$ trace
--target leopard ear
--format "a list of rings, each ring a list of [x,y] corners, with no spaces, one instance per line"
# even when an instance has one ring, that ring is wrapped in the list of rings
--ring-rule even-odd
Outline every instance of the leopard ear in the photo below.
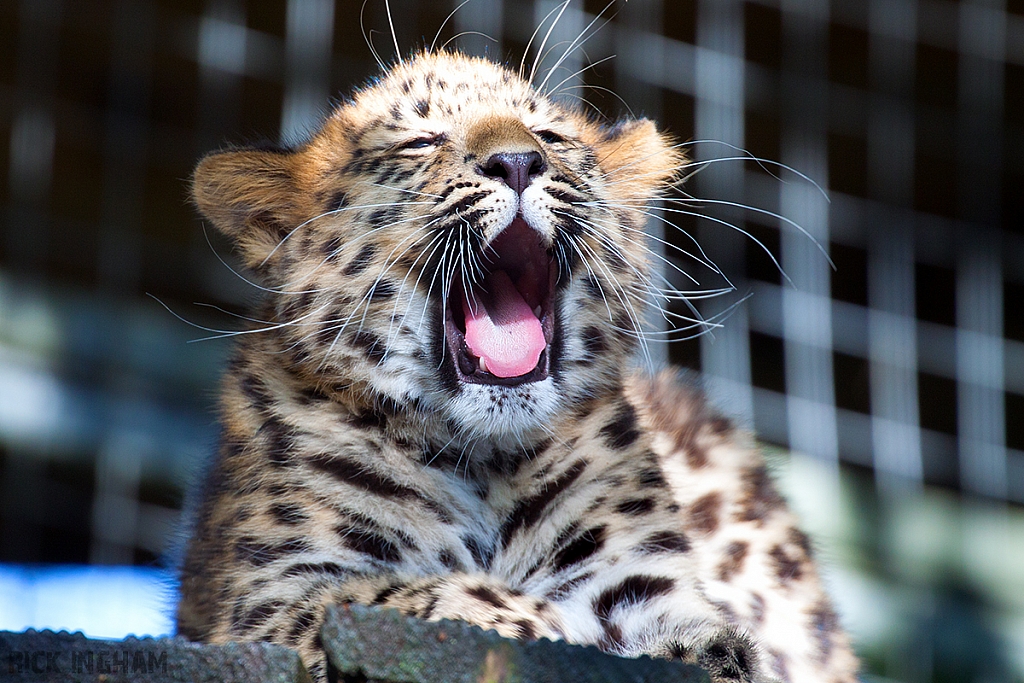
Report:
[[[261,264],[287,234],[295,219],[296,181],[293,173],[294,153],[254,149],[236,149],[210,154],[201,161],[194,172],[192,184],[192,196],[199,209],[221,232],[235,240],[250,268]]]
[[[685,158],[669,136],[659,131],[653,122],[647,119],[621,121],[612,126],[600,128],[591,144],[596,150],[599,165],[607,175],[610,191],[621,197],[635,199],[647,199],[655,195],[676,176]]]

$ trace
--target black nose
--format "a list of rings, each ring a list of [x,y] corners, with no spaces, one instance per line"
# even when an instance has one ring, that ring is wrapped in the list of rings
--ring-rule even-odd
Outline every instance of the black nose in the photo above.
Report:
[[[480,172],[484,175],[501,179],[518,194],[522,194],[534,178],[546,170],[546,163],[540,153],[536,151],[521,153],[508,153],[502,152],[494,154],[483,164],[479,168]]]

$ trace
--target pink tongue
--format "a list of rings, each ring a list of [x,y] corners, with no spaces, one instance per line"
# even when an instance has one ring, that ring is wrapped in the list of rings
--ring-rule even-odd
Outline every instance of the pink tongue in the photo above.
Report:
[[[498,270],[488,276],[485,283],[488,293],[487,302],[483,301],[484,297],[477,297],[472,304],[464,298],[465,322],[466,326],[465,341],[472,353],[484,361],[488,372],[502,378],[517,377],[528,373],[534,369],[546,344],[540,321],[504,271]]]

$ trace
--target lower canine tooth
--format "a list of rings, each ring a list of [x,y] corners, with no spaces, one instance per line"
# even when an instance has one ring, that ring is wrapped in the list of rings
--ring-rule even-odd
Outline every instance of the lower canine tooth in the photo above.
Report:
[[[488,372],[486,362],[484,358],[480,356],[479,361],[479,369],[483,372]]]

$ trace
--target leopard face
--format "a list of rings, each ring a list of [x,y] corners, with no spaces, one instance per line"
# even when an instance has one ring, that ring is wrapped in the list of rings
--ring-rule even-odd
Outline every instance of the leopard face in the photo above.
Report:
[[[514,71],[481,59],[445,52],[421,54],[399,65],[337,108],[309,142],[294,150],[237,149],[210,155],[198,167],[192,188],[200,210],[233,239],[269,294],[265,317],[252,331],[279,339],[280,359],[308,380],[351,401],[402,406],[454,437],[524,443],[544,437],[547,422],[556,414],[617,386],[639,337],[649,270],[643,236],[646,204],[671,178],[682,160],[668,140],[646,119],[605,125],[537,91]]]

